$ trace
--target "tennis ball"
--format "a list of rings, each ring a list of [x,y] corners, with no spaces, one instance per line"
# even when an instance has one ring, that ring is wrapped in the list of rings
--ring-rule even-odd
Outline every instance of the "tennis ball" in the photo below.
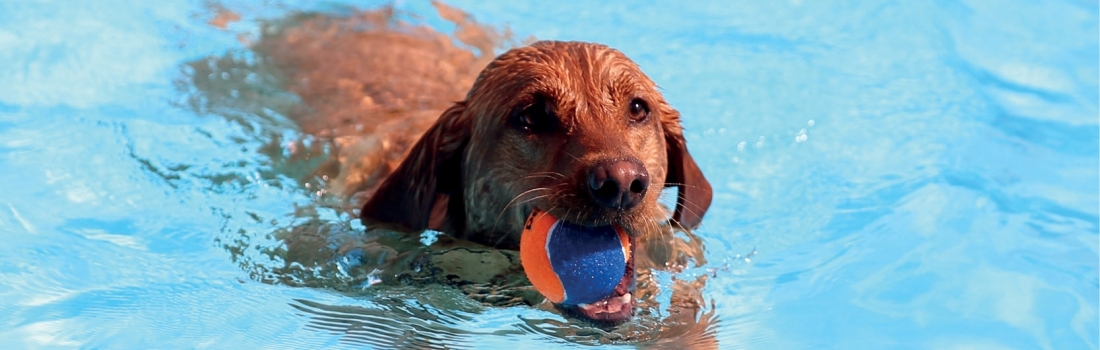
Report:
[[[547,212],[535,209],[528,218],[521,237],[520,248],[521,262],[527,276],[536,290],[553,302],[566,305],[589,304],[609,297],[623,277],[631,253],[630,240],[623,229],[614,225],[594,227],[587,227],[559,220]]]

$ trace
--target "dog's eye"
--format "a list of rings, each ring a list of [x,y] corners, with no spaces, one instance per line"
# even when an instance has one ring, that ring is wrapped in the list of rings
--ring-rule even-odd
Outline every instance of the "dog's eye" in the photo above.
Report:
[[[629,117],[632,121],[639,122],[643,121],[649,117],[650,111],[648,104],[644,101],[640,99],[633,99],[629,105]]]
[[[526,132],[534,134],[548,133],[556,129],[558,121],[555,115],[549,109],[546,103],[539,101],[514,113],[512,120],[515,127]]]

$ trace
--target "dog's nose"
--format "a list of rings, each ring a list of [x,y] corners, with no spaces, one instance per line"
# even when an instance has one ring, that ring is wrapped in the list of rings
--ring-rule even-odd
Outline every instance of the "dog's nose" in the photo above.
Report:
[[[649,186],[649,175],[644,166],[639,161],[631,159],[616,159],[597,164],[588,170],[588,188],[591,198],[600,205],[608,208],[625,210],[632,208],[641,203]]]

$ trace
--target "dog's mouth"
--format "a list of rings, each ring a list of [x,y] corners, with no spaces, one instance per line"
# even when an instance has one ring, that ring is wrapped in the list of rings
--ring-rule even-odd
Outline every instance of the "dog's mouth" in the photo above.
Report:
[[[565,218],[568,214],[560,216],[545,212],[534,206],[528,216],[523,238],[531,237],[531,247],[535,247],[531,252],[540,251],[549,253],[550,248],[537,248],[544,245],[549,247],[549,241],[538,241],[540,234],[534,232],[547,232],[555,229],[549,224],[557,220],[561,223],[569,223],[568,227],[586,227],[595,230],[590,234],[603,235],[608,227],[614,227],[622,244],[613,244],[623,249],[626,258],[621,276],[610,290],[607,295],[594,301],[589,301],[595,298],[581,296],[577,299],[583,299],[583,303],[576,301],[569,301],[565,294],[552,296],[544,294],[554,301],[553,305],[565,315],[576,319],[593,323],[599,326],[614,326],[628,321],[634,316],[636,303],[633,293],[636,286],[635,260],[636,246],[636,237],[635,225],[630,225],[634,218],[624,218],[617,216],[596,222],[588,220],[579,220],[575,217]],[[577,282],[584,286],[593,283],[592,288],[607,288],[608,277],[616,276],[613,271],[593,271],[591,277],[576,277],[589,275],[585,270],[586,263],[572,266],[571,271],[565,273],[570,276],[572,288],[578,288]],[[532,269],[526,270],[529,278],[533,276],[541,280],[545,281],[540,272],[539,264],[551,264],[551,261],[539,260],[538,254],[531,255]],[[573,228],[558,232],[562,234],[587,234],[586,230]],[[598,250],[607,248],[595,248],[605,243],[604,238],[594,238],[592,249]],[[573,261],[565,253],[558,261]],[[584,287],[580,287],[581,295],[585,295]],[[542,233],[542,239],[549,239],[546,234]],[[558,282],[557,288],[567,287]],[[542,255],[543,260],[551,256]],[[545,213],[550,215],[543,216],[539,213]],[[572,248],[585,250],[589,247],[583,248]],[[612,266],[619,264],[607,262],[614,265],[603,265]],[[558,275],[553,280],[565,275]],[[604,287],[594,287],[600,284]],[[591,278],[591,282],[586,282]]]
[[[570,305],[554,304],[560,309],[565,312],[601,325],[613,326],[629,320],[633,317],[635,301],[632,295],[636,284],[636,277],[634,267],[634,238],[630,236],[631,253],[622,277],[611,294],[605,298],[595,302],[584,304]]]

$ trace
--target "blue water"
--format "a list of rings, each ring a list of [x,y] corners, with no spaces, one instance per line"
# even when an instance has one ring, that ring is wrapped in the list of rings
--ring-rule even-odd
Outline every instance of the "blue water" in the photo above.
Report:
[[[1097,3],[1082,1],[749,1],[623,3],[619,4],[451,1],[483,23],[509,26],[519,37],[595,41],[617,48],[635,60],[683,114],[689,146],[715,189],[714,203],[697,234],[706,242],[708,264],[662,280],[711,274],[702,295],[713,302],[711,332],[723,348],[982,348],[1097,349],[1100,345],[1100,52]],[[389,295],[356,295],[258,282],[246,265],[265,256],[255,248],[275,244],[270,232],[313,202],[309,191],[275,170],[260,149],[270,138],[261,128],[301,138],[292,124],[278,118],[244,117],[244,124],[186,107],[191,91],[179,86],[186,62],[248,51],[237,36],[255,36],[261,19],[276,19],[297,11],[347,12],[344,2],[268,1],[222,3],[243,18],[224,31],[207,24],[214,11],[204,2],[108,1],[0,1],[0,344],[5,348],[298,348],[370,345],[372,337],[443,328],[438,339],[452,347],[512,347],[531,342],[559,348],[600,342],[544,326],[557,316],[528,307],[494,308],[469,304],[461,295],[393,304]],[[454,29],[434,16],[427,1],[397,2],[443,32]],[[326,325],[358,315],[384,315],[389,323],[361,316],[367,326],[344,333]],[[323,212],[321,218],[340,223],[353,219]]]

